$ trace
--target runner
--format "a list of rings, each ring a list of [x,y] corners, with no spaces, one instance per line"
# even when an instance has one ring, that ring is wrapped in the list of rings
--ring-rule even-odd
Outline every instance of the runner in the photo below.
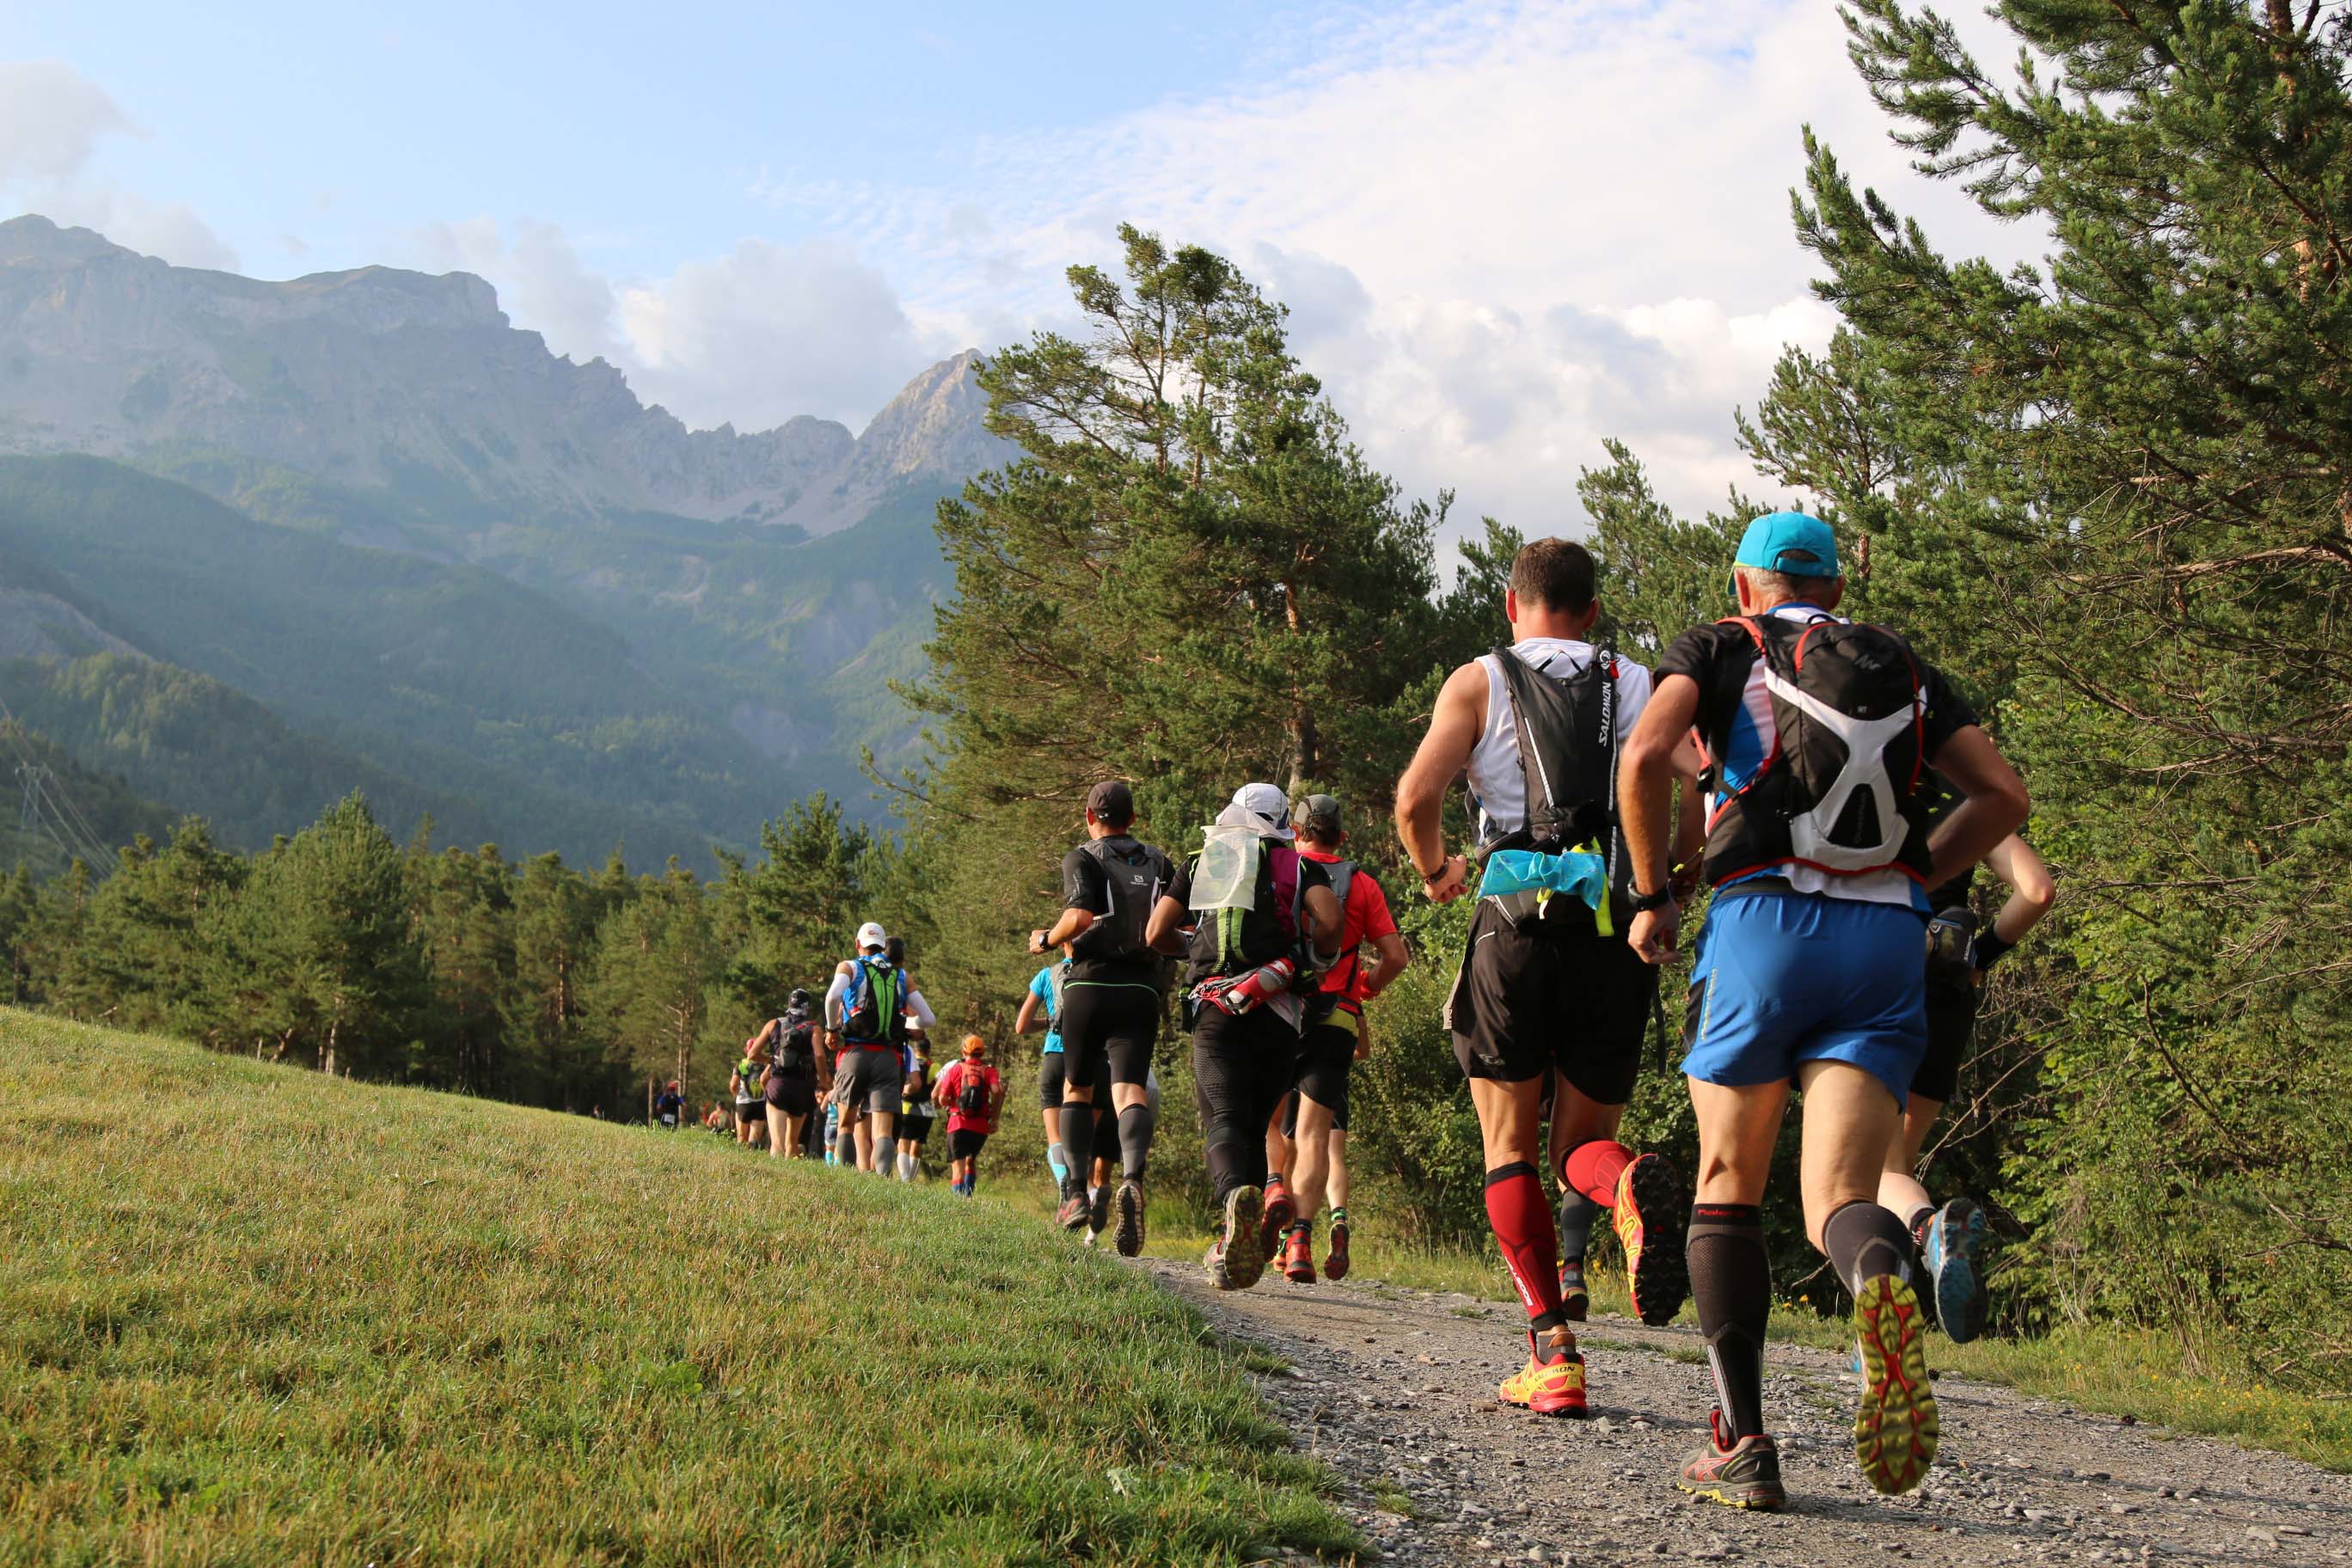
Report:
[[[911,1045],[912,1063],[904,1084],[898,1129],[898,1176],[902,1182],[914,1183],[919,1174],[919,1153],[931,1128],[936,1111],[930,1097],[934,1087],[931,1060],[926,1038],[919,1036]]]
[[[681,1092],[679,1080],[671,1079],[656,1100],[656,1124],[665,1131],[674,1131],[678,1130],[683,1115],[684,1098]]]
[[[1580,543],[1545,538],[1524,545],[1513,563],[1504,606],[1515,641],[1454,670],[1440,692],[1429,730],[1399,786],[1395,817],[1405,851],[1433,901],[1451,902],[1481,876],[1467,945],[1447,1005],[1448,1027],[1482,1127],[1487,1216],[1528,1314],[1528,1363],[1498,1389],[1502,1400],[1547,1415],[1585,1415],[1585,1368],[1570,1327],[1589,1310],[1581,1266],[1599,1208],[1608,1207],[1625,1252],[1633,1302],[1645,1323],[1669,1322],[1685,1295],[1682,1180],[1661,1155],[1635,1156],[1615,1140],[1656,1003],[1656,975],[1625,947],[1627,870],[1611,803],[1619,739],[1650,698],[1650,672],[1588,640],[1600,613],[1593,558]],[[1465,773],[1480,840],[1475,860],[1445,855],[1440,810],[1452,779]],[[1548,1162],[1563,1193],[1557,1216],[1546,1202],[1538,1162]],[[1683,833],[1696,846],[1699,830],[1696,793],[1685,791]],[[1549,1144],[1538,1142],[1549,1090]],[[1681,760],[1695,778],[1694,751]]]
[[[1063,864],[1064,911],[1050,930],[1032,933],[1030,951],[1040,957],[1066,944],[1072,958],[1057,1019],[1064,1047],[1064,1113],[1059,1130],[1066,1163],[1055,1222],[1066,1229],[1103,1230],[1108,1222],[1107,1189],[1085,1190],[1097,1138],[1095,1116],[1096,1107],[1098,1061],[1108,1063],[1123,1174],[1117,1194],[1117,1248],[1122,1256],[1137,1256],[1145,1241],[1145,1177],[1154,1124],[1146,1087],[1164,1004],[1162,963],[1146,937],[1156,901],[1175,875],[1167,856],[1130,836],[1136,808],[1128,784],[1105,780],[1090,789],[1084,817],[1088,841],[1070,850]]]
[[[909,1020],[928,1029],[937,1023],[922,995],[887,955],[888,938],[880,924],[868,921],[857,931],[858,954],[839,963],[825,999],[827,1023],[842,1047],[835,1072],[835,1094],[842,1108],[836,1148],[841,1163],[864,1171],[891,1174],[895,1166],[895,1126],[902,1092]]]
[[[1072,965],[1066,946],[1060,960],[1040,968],[1031,980],[1015,1019],[1015,1034],[1024,1036],[1041,1028],[1045,1032],[1041,1049],[1038,1087],[1039,1106],[1046,1144],[1047,1168],[1058,1199],[1066,1183],[1068,1167],[1060,1131],[1064,1096],[1062,1037],[1055,1023],[1060,1014],[1062,991]]]
[[[730,1091],[734,1097],[736,1136],[745,1147],[754,1146],[758,1139],[764,1136],[766,1121],[765,1097],[761,1087],[769,1062],[763,1036],[746,1042],[745,1057],[730,1076]]]
[[[1967,1342],[1982,1333],[1990,1304],[1986,1283],[1977,1258],[1986,1229],[1984,1212],[1964,1194],[1937,1207],[1916,1174],[1926,1137],[1955,1091],[1980,1001],[1985,974],[2053,906],[2056,892],[2045,863],[2021,837],[2013,834],[1993,848],[1982,863],[2012,889],[1989,928],[1979,931],[1969,903],[1976,871],[1974,865],[1927,894],[1930,907],[1926,983],[1927,1051],[1912,1080],[1901,1123],[1878,1181],[1877,1202],[1906,1220],[1930,1282],[1929,1300],[1938,1324],[1954,1342]],[[1934,790],[1929,813],[1931,828],[1960,798],[1938,774],[1930,774]]]
[[[1177,872],[1152,911],[1147,936],[1157,951],[1188,955],[1186,980],[1196,1099],[1206,1162],[1222,1224],[1203,1259],[1210,1280],[1220,1289],[1247,1289],[1260,1278],[1267,1259],[1262,1226],[1265,1163],[1265,1130],[1290,1082],[1318,973],[1338,953],[1345,920],[1325,867],[1297,853],[1286,797],[1272,784],[1243,785],[1207,832],[1202,854]]]
[[[762,1081],[771,1157],[805,1157],[804,1131],[815,1108],[817,1072],[814,1022],[811,1016],[813,999],[805,989],[795,989],[789,997],[785,1014],[766,1023],[754,1042],[769,1052],[769,1065]]]
[[[1273,1131],[1285,1144],[1288,1157],[1269,1174],[1265,1208],[1270,1228],[1279,1224],[1285,1278],[1297,1284],[1316,1282],[1311,1228],[1332,1172],[1343,1172],[1350,1068],[1366,1046],[1361,1004],[1377,995],[1404,970],[1410,958],[1381,888],[1371,872],[1339,858],[1344,834],[1341,803],[1328,794],[1314,794],[1297,805],[1296,818],[1298,855],[1323,867],[1344,914],[1339,956],[1323,977],[1319,994],[1309,1003],[1308,1024],[1296,1065],[1293,1089]],[[1326,1272],[1338,1280],[1349,1271],[1349,1223],[1343,1203],[1333,1204]],[[1284,1208],[1291,1211],[1285,1221],[1275,1218]],[[1362,954],[1367,942],[1373,948],[1369,961]]]
[[[1894,633],[1836,617],[1843,586],[1832,529],[1802,512],[1756,518],[1742,536],[1732,576],[1740,616],[1684,633],[1661,659],[1657,690],[1627,745],[1620,792],[1639,906],[1628,942],[1653,964],[1673,955],[1679,921],[1664,824],[1675,756],[1695,726],[1717,776],[1702,874],[1716,889],[1692,971],[1684,1063],[1696,1119],[1702,1172],[1689,1243],[1696,1305],[1718,1395],[1708,1442],[1681,1472],[1682,1489],[1737,1506],[1774,1509],[1785,1503],[1775,1446],[1763,1426],[1761,1360],[1772,1288],[1759,1207],[1792,1082],[1804,1095],[1800,1183],[1809,1237],[1853,1296],[1864,1385],[1854,1428],[1857,1462],[1874,1489],[1892,1495],[1916,1488],[1935,1454],[1939,1422],[1921,1349],[1920,1307],[1909,1279],[1909,1231],[1874,1198],[1927,1040],[1922,939],[1926,894],[1990,853],[2026,818],[2026,790],[1959,697]],[[1963,797],[1930,836],[1917,781],[1931,763]]]
[[[986,1062],[987,1046],[982,1037],[973,1034],[963,1040],[960,1060],[940,1076],[932,1094],[937,1103],[949,1109],[949,1142],[952,1193],[970,1198],[976,1191],[976,1159],[992,1131],[1005,1092],[1000,1073]]]

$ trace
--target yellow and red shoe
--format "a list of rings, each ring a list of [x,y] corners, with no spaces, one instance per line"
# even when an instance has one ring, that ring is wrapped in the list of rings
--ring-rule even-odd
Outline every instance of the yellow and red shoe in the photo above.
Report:
[[[1671,1323],[1688,1292],[1688,1277],[1685,1251],[1689,1200],[1672,1165],[1658,1154],[1645,1153],[1633,1160],[1619,1176],[1612,1213],[1612,1226],[1624,1252],[1629,1286],[1640,1321],[1653,1327]]]
[[[1857,1462],[1865,1479],[1881,1494],[1899,1495],[1918,1487],[1933,1460],[1939,1438],[1939,1416],[1922,1349],[1924,1320],[1920,1303],[1911,1285],[1895,1275],[1884,1275],[1864,1280],[1855,1296],[1854,1321],[1862,1364],[1863,1393],[1853,1428]]]
[[[1549,1331],[1539,1352],[1532,1350],[1528,1366],[1498,1385],[1498,1394],[1503,1403],[1525,1407],[1539,1415],[1577,1417],[1587,1415],[1585,1367],[1570,1331],[1562,1327]]]

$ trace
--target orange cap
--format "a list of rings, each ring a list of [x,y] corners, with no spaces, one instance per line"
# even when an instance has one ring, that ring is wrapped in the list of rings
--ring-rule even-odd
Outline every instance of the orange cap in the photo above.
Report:
[[[967,1058],[985,1056],[987,1049],[986,1040],[977,1035],[968,1035],[962,1042],[961,1055]]]

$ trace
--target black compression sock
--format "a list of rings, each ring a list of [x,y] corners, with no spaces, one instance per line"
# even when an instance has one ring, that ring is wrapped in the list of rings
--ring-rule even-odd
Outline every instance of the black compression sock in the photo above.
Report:
[[[1558,1212],[1559,1256],[1561,1261],[1580,1267],[1587,1254],[1592,1225],[1600,1210],[1591,1199],[1575,1189],[1564,1187]]]
[[[1127,1181],[1139,1183],[1144,1179],[1150,1148],[1155,1129],[1155,1117],[1148,1102],[1139,1102],[1118,1112],[1118,1126],[1123,1175]]]
[[[1062,1112],[1062,1141],[1068,1164],[1063,1189],[1064,1199],[1085,1194],[1091,1173],[1095,1115],[1093,1106],[1084,1102],[1066,1101]]]
[[[1247,1145],[1243,1142],[1225,1142],[1209,1146],[1204,1152],[1207,1168],[1211,1178],[1213,1197],[1219,1209],[1221,1221],[1223,1205],[1226,1195],[1236,1188],[1249,1184],[1246,1163]]]
[[[1866,1279],[1891,1274],[1907,1279],[1913,1237],[1895,1214],[1870,1200],[1852,1200],[1834,1210],[1822,1226],[1822,1249],[1838,1277],[1851,1291],[1857,1292]]]
[[[1726,1424],[1735,1440],[1764,1432],[1761,1409],[1761,1358],[1770,1304],[1771,1281],[1759,1205],[1697,1204],[1693,1208],[1685,1245],[1692,1292]]]

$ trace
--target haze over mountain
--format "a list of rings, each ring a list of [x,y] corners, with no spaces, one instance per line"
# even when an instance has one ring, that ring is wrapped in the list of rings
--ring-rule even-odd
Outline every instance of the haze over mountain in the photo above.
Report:
[[[551,355],[538,334],[513,329],[481,279],[373,268],[270,282],[171,265],[35,216],[0,223],[0,555],[1,695],[40,696],[47,732],[152,798],[205,809],[247,837],[278,827],[275,802],[236,798],[244,769],[205,769],[182,747],[169,769],[73,701],[121,701],[123,672],[142,659],[194,672],[260,704],[315,742],[314,781],[353,757],[404,803],[433,801],[515,850],[597,854],[625,836],[634,858],[751,842],[762,820],[818,786],[863,800],[859,751],[903,762],[918,745],[912,717],[888,683],[919,671],[932,599],[948,585],[929,522],[935,501],[1012,451],[986,433],[970,352],[920,374],[859,434],[806,416],[766,431],[695,430],[636,399],[614,367]],[[32,662],[123,658],[102,679],[36,678]],[[201,689],[165,676],[142,687],[147,707]]]

